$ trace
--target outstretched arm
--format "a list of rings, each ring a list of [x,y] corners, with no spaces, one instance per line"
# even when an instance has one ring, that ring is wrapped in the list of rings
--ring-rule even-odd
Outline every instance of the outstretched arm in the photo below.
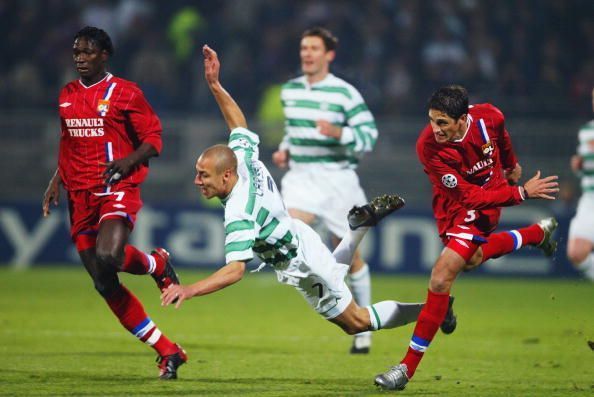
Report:
[[[204,61],[205,78],[214,97],[224,117],[229,129],[232,130],[238,127],[247,128],[247,122],[240,108],[228,92],[223,87],[220,83],[219,79],[220,63],[216,52],[207,45],[204,45],[203,49]]]
[[[179,308],[183,301],[190,299],[195,296],[200,296],[212,293],[227,287],[241,280],[245,271],[245,262],[239,261],[235,261],[226,265],[208,277],[188,286],[172,284],[161,294],[161,304],[164,306],[171,304],[177,299],[175,307]]]

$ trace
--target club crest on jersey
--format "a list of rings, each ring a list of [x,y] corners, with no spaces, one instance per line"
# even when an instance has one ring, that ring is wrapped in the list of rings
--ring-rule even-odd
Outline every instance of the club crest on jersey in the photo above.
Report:
[[[109,100],[101,99],[98,102],[97,110],[100,116],[105,116],[106,114],[109,110]]]
[[[486,144],[482,145],[482,150],[483,154],[487,157],[491,157],[493,155],[494,149],[494,148],[491,142],[487,142]]]
[[[448,187],[449,188],[455,188],[457,185],[457,177],[452,174],[446,174],[442,176],[441,180],[444,186]]]

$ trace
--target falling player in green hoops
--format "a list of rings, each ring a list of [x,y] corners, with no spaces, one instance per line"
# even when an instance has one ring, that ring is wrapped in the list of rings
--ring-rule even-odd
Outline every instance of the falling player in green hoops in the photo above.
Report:
[[[226,265],[211,275],[190,285],[173,285],[161,295],[162,305],[172,304],[177,298],[177,308],[186,300],[218,291],[242,279],[247,263],[256,256],[266,265],[273,267],[280,282],[292,286],[299,291],[313,308],[326,319],[336,324],[349,334],[395,327],[407,324],[416,319],[422,307],[423,303],[403,303],[395,301],[384,301],[362,308],[354,300],[344,280],[358,244],[369,228],[404,205],[404,201],[396,195],[381,196],[362,206],[353,208],[348,215],[350,229],[334,251],[330,252],[316,232],[303,222],[290,217],[276,186],[266,167],[258,158],[258,135],[248,130],[245,118],[240,108],[218,81],[220,65],[216,52],[204,45],[203,51],[206,80],[230,130],[228,145],[217,145],[207,148],[197,160],[195,183],[206,198],[219,197],[225,208],[225,255]],[[451,307],[446,322],[455,319]]]

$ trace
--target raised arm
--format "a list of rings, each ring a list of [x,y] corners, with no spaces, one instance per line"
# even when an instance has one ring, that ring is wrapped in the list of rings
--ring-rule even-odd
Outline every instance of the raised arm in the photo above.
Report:
[[[245,117],[240,108],[228,92],[223,87],[220,83],[219,79],[220,63],[216,52],[207,45],[204,45],[203,49],[204,61],[205,78],[212,93],[219,107],[228,126],[229,130],[239,127],[247,128],[247,123]]]

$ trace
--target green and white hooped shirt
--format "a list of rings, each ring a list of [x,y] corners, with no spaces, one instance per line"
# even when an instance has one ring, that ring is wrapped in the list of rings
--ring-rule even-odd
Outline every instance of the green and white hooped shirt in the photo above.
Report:
[[[285,119],[285,138],[278,149],[290,151],[290,167],[316,166],[328,169],[355,169],[363,154],[372,150],[378,137],[378,133],[374,118],[359,92],[350,84],[329,73],[323,80],[310,85],[304,76],[289,81],[282,87],[281,98]],[[316,127],[316,120],[324,120],[343,128],[340,140],[322,135]]]
[[[579,129],[578,138],[579,142],[577,152],[583,158],[583,167],[580,174],[581,178],[581,186],[584,193],[588,192],[590,193],[594,192],[594,119],[583,126]]]
[[[282,198],[274,181],[264,164],[258,159],[259,153],[258,147],[259,141],[258,135],[244,128],[236,128],[230,133],[228,146],[236,153],[238,161],[238,181],[229,195],[222,201],[225,208],[225,252],[226,264],[235,261],[242,261],[246,262],[254,258],[254,253],[265,263],[277,269],[285,268],[289,263],[291,259],[297,256],[298,241],[293,223],[284,205]]]

